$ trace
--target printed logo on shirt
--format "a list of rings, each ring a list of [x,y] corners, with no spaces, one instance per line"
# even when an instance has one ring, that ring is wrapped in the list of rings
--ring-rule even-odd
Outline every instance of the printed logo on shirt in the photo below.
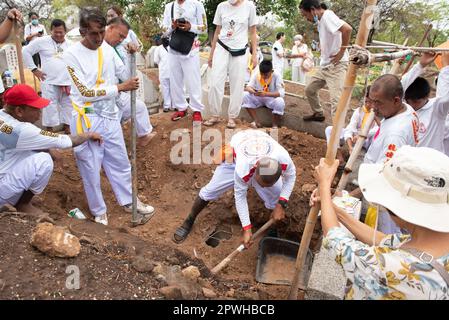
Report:
[[[6,124],[1,125],[0,123],[1,127],[0,128],[0,132],[7,134],[11,134],[13,131],[13,127]]]
[[[427,130],[425,124],[422,122],[420,122],[419,127],[419,133],[424,134],[425,134]]]
[[[233,20],[231,20],[229,24],[230,24],[230,27],[227,32],[227,37],[232,37],[234,33],[234,30],[236,22]]]
[[[415,118],[416,119],[412,120],[412,124],[414,139],[414,140],[417,145],[419,141],[418,134],[420,127],[420,125],[417,114],[414,112],[413,111],[413,115]]]
[[[42,135],[55,138],[59,137],[59,134],[57,133],[52,132],[44,130],[41,130],[40,133]]]
[[[387,161],[391,159],[394,155],[394,154],[397,150],[397,148],[395,144],[391,144],[388,146],[388,150],[385,155],[387,159],[385,160]]]

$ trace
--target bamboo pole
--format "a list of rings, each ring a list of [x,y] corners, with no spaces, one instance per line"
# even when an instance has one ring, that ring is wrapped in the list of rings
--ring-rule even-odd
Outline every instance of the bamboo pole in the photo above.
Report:
[[[355,64],[351,63],[346,74],[344,88],[339,101],[333,122],[333,126],[329,143],[327,147],[326,157],[326,161],[329,165],[334,161],[339,143],[341,131],[344,125],[345,119],[356,78],[358,68]],[[299,287],[304,288],[304,284],[299,282],[303,279],[304,266],[310,242],[317,219],[320,206],[316,204],[309,212],[299,248],[295,266],[295,272],[288,298],[290,300],[296,300]],[[367,0],[364,11],[362,15],[356,41],[356,45],[363,47],[366,45],[369,32],[369,28],[372,24],[373,14],[372,10],[367,9],[377,5],[377,0]]]
[[[20,29],[18,23],[19,22],[15,20],[13,23],[13,30],[16,49],[17,53],[17,57],[19,66],[20,84],[25,84],[26,82],[25,78],[23,62],[22,47],[22,43]]]
[[[363,48],[370,49],[375,49],[396,50],[410,50],[418,52],[448,52],[449,48],[442,48],[424,47],[408,46],[404,45],[402,46],[366,46]],[[356,48],[354,47],[356,46],[353,45],[349,46],[344,47],[346,48]]]
[[[136,105],[137,93],[134,89],[131,93],[131,150],[132,148],[131,157],[131,162],[132,184],[132,221],[131,223],[133,227],[138,226],[137,205],[137,176],[136,153]],[[130,62],[131,73],[131,78],[136,78],[136,54],[132,52]]]
[[[395,60],[389,73],[395,75],[399,73],[400,68],[400,64],[399,60]],[[409,40],[409,38],[407,38],[404,42],[403,46],[406,46]]]
[[[433,26],[434,25],[430,24],[428,25],[423,37],[420,42],[419,41],[418,47],[421,47],[427,38],[429,34],[433,27]],[[415,56],[413,56],[408,63],[402,74],[403,77],[408,71],[414,62],[415,58]]]

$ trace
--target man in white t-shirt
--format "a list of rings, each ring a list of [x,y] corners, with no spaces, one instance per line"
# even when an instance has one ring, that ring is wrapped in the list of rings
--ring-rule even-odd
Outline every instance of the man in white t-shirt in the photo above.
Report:
[[[236,127],[235,120],[239,115],[241,107],[243,96],[246,73],[247,61],[246,55],[249,35],[251,37],[252,61],[253,66],[257,65],[257,38],[256,27],[257,23],[256,8],[253,1],[245,0],[229,0],[220,3],[217,8],[213,22],[216,26],[209,59],[209,67],[212,69],[209,75],[210,83],[208,100],[212,115],[212,117],[203,123],[208,126],[212,126],[219,121],[226,79],[229,73],[230,97],[227,127],[232,129]]]
[[[15,206],[18,211],[24,212],[34,215],[42,215],[42,211],[32,205],[31,201],[34,195],[42,193],[48,183],[53,171],[53,162],[52,158],[55,154],[53,149],[62,149],[75,147],[89,140],[95,143],[102,143],[102,138],[98,133],[92,132],[68,136],[42,130],[33,124],[40,119],[41,112],[51,101],[41,98],[29,85],[19,84],[9,89],[4,96],[5,106],[0,112],[0,208],[7,204]]]
[[[273,67],[274,71],[278,73],[283,79],[284,65],[284,60],[285,54],[283,46],[283,44],[285,41],[285,33],[283,32],[279,32],[276,36],[276,40],[272,48],[272,59]]]
[[[169,46],[169,53],[170,81],[170,91],[172,104],[178,111],[174,112],[171,118],[174,122],[188,115],[187,114],[188,105],[193,111],[193,122],[198,124],[202,122],[202,118],[201,113],[204,108],[202,101],[202,92],[200,68],[199,48],[200,44],[198,39],[198,35],[207,33],[207,20],[204,5],[200,2],[196,0],[176,0],[166,4],[164,13],[163,26],[166,30],[166,34],[170,34],[171,38],[179,40],[180,46],[176,46],[175,41],[171,41],[172,45],[176,47],[178,51]],[[189,96],[189,105],[187,102],[184,93],[184,83],[186,85]],[[181,52],[185,46],[187,46],[187,51]]]
[[[51,23],[51,35],[38,38],[23,48],[23,58],[25,66],[32,71],[35,76],[41,81],[42,96],[51,101],[49,106],[42,110],[42,125],[49,131],[63,123],[65,134],[70,133],[69,125],[71,117],[72,107],[69,97],[70,79],[66,71],[65,64],[62,57],[63,52],[68,49],[69,45],[65,39],[66,29],[65,22],[59,19],[54,19]],[[39,54],[42,68],[38,68],[33,59],[34,54]]]
[[[123,54],[122,50],[118,50],[117,47],[120,46],[130,29],[128,22],[121,17],[116,17],[108,21],[104,40],[115,49],[115,52],[122,61],[129,74],[130,70],[130,59],[128,59],[128,52],[136,52],[137,50],[135,43],[128,43],[125,48],[125,52]],[[144,102],[140,99],[136,99],[136,120],[137,146],[141,147],[145,147],[154,137],[156,135],[150,122],[150,118],[148,110]],[[121,92],[116,102],[120,112],[119,119],[120,117],[121,122],[127,122],[131,117],[131,96],[130,92]],[[116,82],[121,82],[118,78]]]
[[[161,42],[163,43],[157,47],[154,56],[154,62],[158,65],[160,88],[163,99],[163,111],[166,112],[173,110],[170,94],[170,76],[168,56],[168,51],[169,39],[166,37],[162,37]]]
[[[419,131],[418,135],[419,139],[418,147],[425,147],[432,148],[444,153],[445,151],[444,141],[445,133],[445,122],[449,112],[449,53],[444,53],[442,57],[443,68],[441,70],[438,79],[436,98],[429,99],[431,89],[430,85],[426,79],[420,77],[426,67],[434,61],[436,55],[424,53],[421,58],[421,61],[414,66],[411,70],[402,77],[402,82],[405,92],[405,100],[416,112],[420,121]]]
[[[45,29],[44,25],[40,24],[39,23],[39,18],[38,14],[34,12],[30,12],[28,16],[30,21],[24,28],[24,37],[26,44],[28,44],[40,37],[47,35],[46,29]],[[37,66],[41,66],[41,62],[39,54],[35,54],[33,57],[34,61]]]
[[[321,52],[320,67],[312,77],[305,90],[309,103],[313,111],[312,115],[303,117],[303,121],[325,121],[325,116],[318,95],[320,89],[327,85],[330,95],[331,113],[333,118],[343,88],[345,76],[349,63],[349,56],[348,51],[344,47],[349,45],[352,31],[352,27],[344,21],[339,18],[333,11],[327,9],[327,6],[319,0],[302,0],[299,7],[302,14],[307,20],[316,24],[318,28]]]
[[[190,213],[181,226],[177,229],[172,239],[177,243],[183,242],[190,232],[195,221],[200,212],[206,207],[209,202],[219,199],[225,192],[233,188],[236,208],[243,230],[243,243],[249,247],[252,234],[252,228],[247,199],[248,189],[252,186],[263,201],[266,208],[272,210],[272,217],[276,220],[282,220],[285,216],[285,210],[296,180],[296,168],[288,152],[276,141],[266,133],[258,130],[249,129],[238,132],[232,137],[229,146],[225,146],[223,151],[217,161],[220,165],[216,168],[213,176],[209,183],[201,189],[193,205]]]
[[[128,212],[132,212],[132,199],[131,168],[127,153],[119,118],[119,110],[115,102],[119,93],[135,90],[139,87],[138,78],[129,78],[129,72],[114,50],[104,39],[106,20],[100,10],[96,8],[83,8],[80,14],[80,32],[83,37],[81,41],[73,45],[63,54],[71,80],[71,98],[74,109],[72,114],[71,127],[71,132],[97,131],[104,137],[104,143],[100,146],[87,142],[75,148],[75,157],[82,179],[90,211],[95,218],[95,222],[108,225],[107,208],[101,190],[101,171],[103,167],[119,204]],[[154,215],[154,208],[137,200],[137,210],[140,220],[140,225],[146,223]],[[117,85],[117,78],[122,81]]]

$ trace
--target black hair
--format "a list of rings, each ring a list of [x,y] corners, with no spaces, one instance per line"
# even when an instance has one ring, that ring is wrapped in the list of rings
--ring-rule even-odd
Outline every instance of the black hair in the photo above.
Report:
[[[31,11],[33,12],[29,12],[28,17],[29,18],[30,18],[34,15],[36,15],[39,19],[39,15],[35,12]]]
[[[369,97],[369,94],[371,89],[371,85],[368,85],[366,89],[365,96],[368,97]]]
[[[67,30],[66,25],[64,21],[59,19],[53,19],[51,23],[50,30],[52,30],[54,28],[58,27],[63,26],[65,31]]]
[[[407,89],[405,92],[405,99],[408,100],[415,100],[428,98],[430,94],[431,88],[429,82],[425,79],[421,77],[418,77]]]
[[[113,18],[109,21],[107,22],[107,26],[114,25],[125,25],[129,31],[131,28],[130,24],[122,17],[120,16]]]
[[[326,10],[328,9],[328,6],[324,3],[323,3],[319,0],[302,0],[299,6],[299,8],[306,11],[310,11],[313,9],[321,9],[319,8]]]
[[[277,41],[278,40],[283,36],[286,34],[283,32],[278,32],[276,36]]]
[[[80,10],[79,19],[79,24],[81,29],[89,28],[89,24],[90,22],[94,22],[99,23],[101,27],[105,27],[106,25],[106,19],[100,10],[96,7],[85,7]]]
[[[273,66],[272,61],[268,60],[263,60],[259,65],[259,70],[261,74],[266,74],[272,71],[273,70]]]
[[[390,74],[386,74],[381,76],[375,81],[371,87],[371,91],[372,90],[376,91],[381,90],[387,98],[391,98],[392,99],[398,97],[402,99],[404,95],[404,91],[401,82],[397,76]]]

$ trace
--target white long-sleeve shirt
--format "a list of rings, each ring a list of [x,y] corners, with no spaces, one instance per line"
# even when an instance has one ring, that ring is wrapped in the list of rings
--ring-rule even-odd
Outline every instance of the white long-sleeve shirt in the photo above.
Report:
[[[9,172],[12,166],[36,152],[56,148],[68,148],[72,147],[72,141],[68,135],[62,135],[42,130],[33,124],[19,121],[4,111],[0,109],[0,177]]]
[[[418,134],[419,140],[418,147],[427,147],[432,148],[444,153],[445,149],[444,144],[446,119],[449,113],[449,65],[441,70],[438,80],[436,97],[429,100],[425,106],[415,112],[418,114],[420,124]],[[419,62],[403,77],[402,82],[404,91],[423,73],[424,69]]]
[[[154,62],[158,65],[159,73],[159,79],[167,79],[170,77],[170,73],[168,57],[168,48],[166,48],[162,45],[161,45],[156,48],[154,56]]]
[[[50,36],[43,36],[33,41],[29,44],[23,47],[23,58],[25,67],[31,70],[37,68],[33,60],[33,55],[38,53],[40,55],[42,67],[42,72],[46,74],[46,78],[43,83],[54,85],[63,86],[70,85],[70,77],[66,71],[66,67],[62,57],[63,52],[67,50],[69,46],[68,42],[58,43]]]
[[[362,126],[363,120],[366,114],[367,114],[367,110],[363,107],[358,107],[354,112],[348,125],[343,131],[343,135],[344,141],[357,135],[362,130]],[[374,120],[373,122],[370,129],[368,133],[367,140],[368,141],[375,135],[378,130],[378,126]]]
[[[246,229],[251,226],[247,198],[247,190],[255,181],[256,162],[263,157],[269,157],[278,161],[282,167],[282,176],[283,184],[280,195],[280,199],[288,200],[293,190],[296,179],[296,168],[291,158],[286,150],[277,142],[266,133],[252,129],[239,132],[232,137],[230,144],[235,153],[234,194],[237,212],[243,228]]]
[[[67,66],[67,69],[71,79],[71,92],[70,99],[81,108],[87,102],[91,102],[95,113],[100,116],[111,119],[117,119],[118,111],[115,100],[118,94],[117,82],[117,78],[124,81],[128,79],[128,72],[120,58],[111,46],[104,41],[101,46],[103,53],[103,65],[101,77],[104,82],[97,88],[96,84],[98,71],[98,50],[90,50],[79,42],[70,47],[64,54],[63,58]]]

